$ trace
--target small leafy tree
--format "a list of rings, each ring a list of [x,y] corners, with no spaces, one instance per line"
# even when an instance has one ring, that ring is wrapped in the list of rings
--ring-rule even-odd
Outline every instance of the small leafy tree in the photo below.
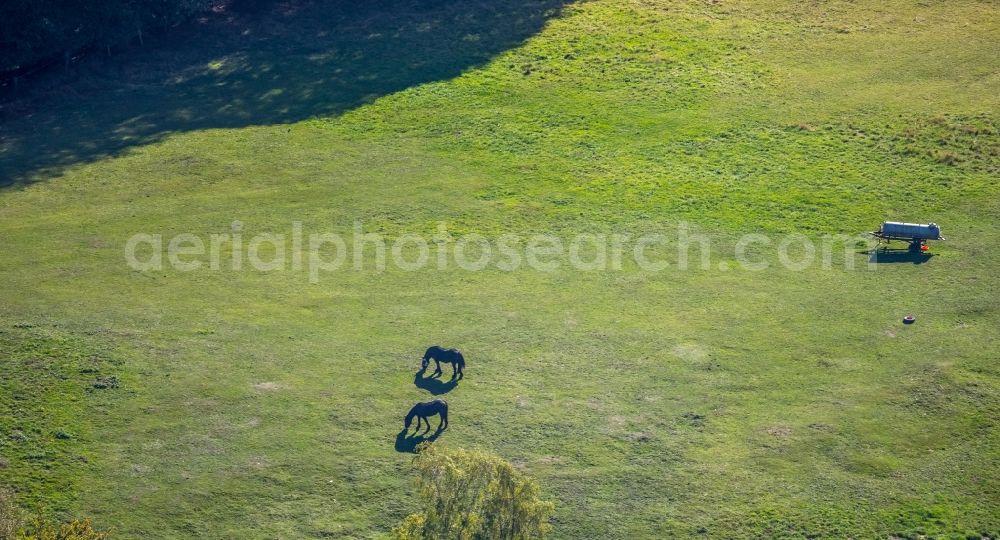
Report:
[[[414,460],[419,476],[419,493],[425,504],[425,511],[409,515],[393,532],[399,540],[420,540],[446,538],[469,540],[523,540],[544,538],[550,526],[548,520],[555,508],[551,502],[540,500],[538,484],[501,458],[488,452],[441,448],[437,445],[425,445]]]

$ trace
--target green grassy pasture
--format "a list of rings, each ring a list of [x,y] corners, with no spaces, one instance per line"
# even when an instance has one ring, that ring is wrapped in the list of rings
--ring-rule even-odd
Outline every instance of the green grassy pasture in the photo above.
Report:
[[[852,2],[603,0],[566,4],[528,0],[498,4],[470,2],[384,3],[368,8],[289,2],[210,16],[150,45],[92,65],[42,98],[16,101],[0,129],[0,482],[15,487],[24,505],[57,518],[89,515],[120,538],[383,538],[415,505],[408,453],[397,451],[402,417],[411,404],[445,388],[414,385],[420,354],[431,343],[460,347],[468,358],[467,377],[448,393],[452,423],[437,444],[489,449],[536,477],[556,506],[556,538],[995,538],[1000,536],[1000,310],[1000,177],[1000,6],[973,0]],[[355,222],[390,239],[406,233],[433,234],[444,221],[452,234],[640,234],[688,225],[715,245],[710,267],[648,272],[628,262],[618,271],[385,270],[341,268],[311,283],[306,272],[219,269],[134,271],[125,264],[124,245],[132,234],[227,233],[238,219],[246,235],[288,232],[295,221],[308,231],[349,233]],[[948,241],[933,243],[929,260],[867,265],[864,254],[839,252],[832,268],[746,270],[733,263],[733,248],[743,234],[855,235],[886,219],[940,222]],[[676,264],[678,255],[670,245],[658,254]],[[774,244],[756,255],[776,262]]]

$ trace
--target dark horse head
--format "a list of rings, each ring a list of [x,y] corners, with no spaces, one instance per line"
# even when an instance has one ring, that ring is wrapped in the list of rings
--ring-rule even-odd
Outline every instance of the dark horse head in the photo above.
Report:
[[[428,366],[430,361],[435,358],[440,358],[440,354],[444,349],[438,345],[434,345],[429,347],[425,352],[422,358],[421,366],[421,370],[425,370]]]

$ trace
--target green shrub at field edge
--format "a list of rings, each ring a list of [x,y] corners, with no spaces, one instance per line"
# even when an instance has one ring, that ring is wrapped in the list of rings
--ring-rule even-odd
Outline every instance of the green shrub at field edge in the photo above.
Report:
[[[539,499],[539,489],[536,481],[526,476],[500,457],[487,452],[445,448],[438,444],[423,443],[414,460],[419,476],[419,492],[426,510],[408,516],[394,531],[398,540],[416,540],[446,538],[486,540],[527,540],[544,538],[550,526],[548,520],[554,510],[554,504]]]

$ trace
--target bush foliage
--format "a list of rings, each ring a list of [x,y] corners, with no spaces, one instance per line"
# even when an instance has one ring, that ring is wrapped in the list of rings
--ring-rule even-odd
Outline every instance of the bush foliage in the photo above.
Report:
[[[6,0],[0,4],[0,73],[9,72],[54,59],[66,58],[90,47],[109,48],[142,37],[143,32],[153,31],[171,26],[208,7],[210,0]]]
[[[46,521],[37,515],[28,520],[15,503],[13,492],[0,486],[0,540],[107,540],[111,537],[109,533],[95,530],[90,519],[77,520],[57,525]]]
[[[426,445],[414,460],[419,474],[419,493],[425,504],[424,511],[409,515],[395,530],[396,537],[401,540],[448,538],[471,539],[498,539],[513,540],[543,538],[550,527],[548,520],[555,508],[551,502],[540,500],[538,484],[498,456],[483,451],[450,450],[434,445]]]
[[[55,525],[47,523],[40,523],[36,525],[29,531],[22,531],[15,536],[15,540],[106,540],[110,538],[110,533],[99,531],[94,529],[90,519],[72,521],[59,525]]]

